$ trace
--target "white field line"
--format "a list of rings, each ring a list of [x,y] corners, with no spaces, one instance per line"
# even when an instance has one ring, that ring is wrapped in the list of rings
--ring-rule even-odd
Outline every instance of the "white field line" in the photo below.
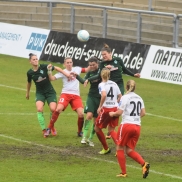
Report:
[[[6,138],[12,140],[20,142],[25,143],[32,145],[37,146],[48,149],[48,150],[52,150],[60,152],[64,152],[66,150],[55,148],[50,146],[46,146],[41,144],[38,144],[34,142],[24,140],[16,138],[2,134],[0,134],[0,137]],[[182,177],[174,175],[164,173],[155,171],[156,170],[150,170],[150,173],[154,173],[154,174],[166,176],[174,179],[178,179],[182,180]],[[118,163],[113,161],[108,160],[104,160],[100,158],[98,158],[86,156],[81,155],[82,157],[89,158],[89,159],[108,163],[117,164],[118,166]],[[139,170],[141,170],[141,168],[133,166],[134,165],[127,165],[127,167],[132,168]],[[79,154],[76,155],[80,156]]]
[[[182,122],[182,120],[174,118],[162,116],[149,113],[146,113],[147,115],[155,117],[162,118],[170,120]],[[0,87],[5,87],[9,88],[14,89],[25,91],[27,90],[25,89],[24,89],[17,87],[10,86],[2,84],[0,84]],[[34,115],[31,113],[20,113],[22,114],[14,113],[8,113],[6,114],[12,115]],[[69,115],[73,115],[76,113],[65,113],[63,114]],[[4,114],[6,113],[0,113],[0,114]],[[33,92],[35,93],[35,91],[30,91]],[[85,102],[84,100],[83,102]]]

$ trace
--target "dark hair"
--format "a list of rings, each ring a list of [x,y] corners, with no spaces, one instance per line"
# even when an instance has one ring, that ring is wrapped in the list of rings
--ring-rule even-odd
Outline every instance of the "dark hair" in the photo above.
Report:
[[[104,51],[109,52],[107,53],[111,53],[111,50],[109,46],[105,43],[104,44],[104,45],[102,49],[101,48],[101,52]]]
[[[33,56],[37,56],[35,54],[31,53],[29,55],[29,59],[33,58],[31,57]]]
[[[93,62],[98,63],[98,58],[95,56],[91,57],[88,59],[88,62]]]

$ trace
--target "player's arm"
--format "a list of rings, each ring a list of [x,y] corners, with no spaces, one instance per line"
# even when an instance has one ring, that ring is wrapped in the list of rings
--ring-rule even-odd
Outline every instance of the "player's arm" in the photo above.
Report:
[[[70,76],[71,75],[60,68],[60,67],[54,66],[54,69],[59,72],[66,76],[68,79]]]
[[[141,110],[140,117],[146,116],[145,115],[146,113],[145,108],[142,108]]]
[[[31,82],[27,82],[26,91],[26,99],[29,100],[30,94]]]
[[[119,117],[121,114],[122,116],[123,110],[119,109],[117,111],[113,112],[109,112],[109,115],[112,117]]]
[[[120,94],[118,94],[117,102],[119,103],[122,96],[121,92]]]
[[[86,67],[88,68],[84,68],[84,70],[86,73],[90,71],[90,66]],[[83,71],[82,73],[84,73]]]
[[[106,91],[101,91],[101,97],[99,106],[97,110],[97,113],[99,113],[101,109],[102,108],[107,96]]]
[[[76,75],[76,79],[82,84],[86,83],[85,82],[88,78],[88,73],[87,73],[84,78],[82,78],[78,75]]]

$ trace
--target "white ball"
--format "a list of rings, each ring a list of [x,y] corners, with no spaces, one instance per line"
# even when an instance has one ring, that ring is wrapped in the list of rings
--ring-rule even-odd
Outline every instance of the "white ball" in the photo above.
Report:
[[[84,30],[80,30],[77,34],[77,37],[79,41],[83,42],[87,42],[89,39],[89,35],[88,31]]]

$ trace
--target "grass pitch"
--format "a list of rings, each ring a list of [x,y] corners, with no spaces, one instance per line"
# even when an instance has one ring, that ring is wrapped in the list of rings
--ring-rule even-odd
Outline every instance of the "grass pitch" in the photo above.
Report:
[[[140,165],[134,161],[127,157],[127,169],[128,177],[124,179],[116,178],[116,174],[121,173],[115,155],[115,146],[111,139],[107,141],[112,150],[111,154],[100,156],[98,153],[102,148],[96,136],[94,139],[95,147],[91,147],[80,144],[81,138],[77,137],[77,115],[68,107],[60,116],[55,126],[58,132],[56,137],[43,138],[39,124],[36,117],[35,98],[35,89],[34,84],[32,84],[30,100],[25,100],[26,88],[26,72],[31,66],[27,59],[20,58],[4,55],[0,55],[1,70],[0,75],[1,80],[0,85],[0,146],[0,162],[1,170],[0,181],[5,182],[46,182],[51,181],[60,182],[71,182],[69,181],[80,182],[84,181],[93,182],[109,182],[125,180],[125,182],[139,182],[145,180],[153,182],[161,182],[182,181],[181,167],[182,165],[182,117],[181,86],[177,85],[134,78],[128,76],[124,76],[125,84],[128,79],[134,79],[137,84],[136,92],[144,99],[147,115],[142,120],[141,136],[136,149],[151,165],[150,173],[147,179],[143,179]],[[52,82],[57,92],[58,97],[62,87],[62,80]],[[89,87],[85,88],[80,84],[81,95],[84,102],[86,99]],[[49,120],[49,109],[46,104],[44,112],[47,124]],[[53,64],[61,67],[61,64]],[[47,63],[42,61],[40,63]]]

